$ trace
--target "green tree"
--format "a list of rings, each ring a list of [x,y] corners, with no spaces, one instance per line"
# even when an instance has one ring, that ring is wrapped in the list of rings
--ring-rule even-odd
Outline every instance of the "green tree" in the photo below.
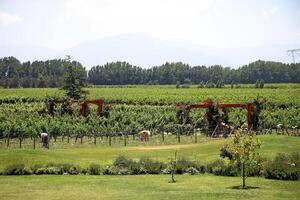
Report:
[[[261,142],[257,139],[255,137],[255,133],[252,131],[242,130],[241,132],[237,131],[234,135],[233,142],[225,147],[231,154],[231,159],[229,160],[233,163],[231,164],[236,164],[240,166],[241,172],[242,182],[242,188],[245,189],[246,187],[246,179],[250,170],[261,165],[261,160],[259,155],[260,154],[255,151],[260,148]]]
[[[88,92],[85,90],[83,90],[83,87],[85,82],[84,71],[82,71],[76,62],[71,62],[71,60],[70,56],[67,56],[66,60],[67,68],[65,75],[64,81],[64,85],[61,89],[65,90],[66,94],[69,98],[75,99],[79,99],[84,97],[86,96]]]

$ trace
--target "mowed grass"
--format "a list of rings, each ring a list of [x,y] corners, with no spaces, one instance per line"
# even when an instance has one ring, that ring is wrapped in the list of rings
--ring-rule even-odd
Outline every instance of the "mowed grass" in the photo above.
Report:
[[[231,141],[231,139],[216,139],[200,138],[199,143],[194,144],[190,137],[186,137],[183,144],[177,144],[175,143],[166,145],[153,143],[147,144],[139,142],[140,143],[130,145],[130,140],[129,142],[129,146],[124,147],[122,141],[113,143],[112,148],[107,145],[96,144],[96,145],[87,143],[81,144],[66,144],[59,146],[46,149],[40,148],[34,150],[32,146],[21,149],[17,147],[11,148],[6,148],[3,143],[0,152],[0,170],[3,170],[7,165],[15,163],[23,163],[27,166],[30,166],[34,164],[57,163],[72,163],[77,164],[83,167],[87,167],[91,163],[97,163],[103,166],[110,164],[119,155],[124,155],[130,158],[135,159],[145,156],[162,161],[167,162],[169,156],[173,156],[175,150],[178,150],[179,156],[185,156],[202,163],[206,163],[212,160],[219,158],[220,148],[225,144]],[[257,137],[263,142],[260,151],[261,155],[266,158],[272,158],[279,152],[291,153],[289,152],[299,151],[300,142],[300,138],[296,137],[280,135],[265,135]]]
[[[145,200],[152,199],[158,200],[163,199],[177,200],[210,199],[251,199],[255,200],[276,199],[299,199],[300,193],[300,181],[288,181],[270,180],[263,178],[253,177],[247,178],[247,185],[253,188],[245,190],[234,189],[241,184],[241,177],[228,177],[216,176],[209,174],[202,174],[200,175],[175,175],[177,183],[167,183],[170,179],[170,175],[147,175],[113,176],[101,175],[97,176],[87,175],[51,175],[9,176],[0,176],[0,200],[28,200],[43,199],[47,200],[92,199],[110,200],[117,199],[141,199]],[[133,144],[127,147],[123,147],[121,143],[114,143],[112,147],[99,144],[95,145],[86,142],[81,145],[60,144],[48,150],[40,148],[34,150],[28,147],[21,149],[15,147],[8,149],[4,147],[0,148],[0,170],[10,163],[23,163],[30,166],[36,163],[75,163],[85,167],[92,163],[98,163],[104,166],[111,163],[116,156],[121,155],[125,155],[136,160],[142,156],[148,156],[154,159],[161,160],[166,162],[169,156],[173,155],[175,150],[178,150],[179,155],[186,156],[192,159],[196,159],[204,163],[214,159],[219,158],[219,149],[231,139],[208,139],[200,138],[198,144],[194,144],[189,140],[183,140],[185,144],[177,144],[159,145],[154,142],[147,144]],[[300,142],[300,138],[296,137],[279,135],[264,135],[258,137],[262,142],[262,146],[260,152],[263,157],[270,158],[274,157],[278,152],[285,152],[287,153],[299,150]]]
[[[177,183],[167,183],[170,179],[170,175],[149,175],[127,176],[100,176],[78,175],[77,176],[67,175],[19,176],[0,176],[0,200],[33,200],[38,199],[57,200],[61,199],[65,200],[74,199],[91,199],[108,200],[119,199],[126,200],[130,199],[155,200],[180,200],[184,199],[188,200],[215,199],[251,199],[255,200],[278,199],[299,199],[300,193],[300,181],[286,181],[270,180],[262,178],[247,178],[247,184],[254,188],[249,190],[233,189],[241,184],[241,178],[237,177],[225,177],[209,175],[179,175],[175,176]]]

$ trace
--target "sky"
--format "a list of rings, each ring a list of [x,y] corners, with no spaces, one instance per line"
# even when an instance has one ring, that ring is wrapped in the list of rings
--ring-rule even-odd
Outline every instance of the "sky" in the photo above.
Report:
[[[264,45],[288,45],[295,44],[300,46],[300,0],[0,0],[0,45],[34,45],[57,50],[64,50],[75,46],[83,42],[126,34],[142,34],[163,40],[173,40],[185,42],[190,44],[218,48],[229,48],[252,47]]]

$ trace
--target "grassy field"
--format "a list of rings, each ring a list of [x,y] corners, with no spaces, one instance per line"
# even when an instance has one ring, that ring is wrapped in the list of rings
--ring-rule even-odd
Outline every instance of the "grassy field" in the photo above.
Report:
[[[224,177],[208,175],[198,175],[194,176],[188,175],[176,175],[177,183],[168,183],[170,177],[167,175],[150,175],[128,176],[91,176],[79,175],[75,176],[69,175],[60,176],[54,175],[45,175],[43,176],[28,176],[14,177],[0,176],[0,194],[1,200],[6,200],[10,199],[19,200],[33,200],[38,199],[57,200],[62,199],[66,200],[77,199],[97,199],[101,200],[106,199],[110,200],[115,199],[120,199],[124,200],[133,199],[141,199],[145,200],[152,199],[158,200],[163,199],[177,200],[185,199],[189,200],[210,199],[251,199],[256,200],[260,199],[264,200],[269,199],[275,200],[276,199],[299,199],[300,193],[300,181],[277,181],[260,178],[248,178],[248,185],[254,187],[258,188],[245,190],[233,189],[242,183],[240,177]]]
[[[49,149],[44,149],[40,148],[34,151],[31,146],[25,149],[11,148],[8,149],[2,146],[0,150],[0,169],[2,169],[9,164],[20,162],[28,166],[35,164],[44,164],[49,162],[54,163],[71,163],[78,164],[81,166],[86,167],[91,163],[97,163],[103,166],[109,164],[119,155],[125,155],[130,158],[137,159],[144,156],[167,162],[169,156],[172,156],[175,150],[178,150],[178,154],[203,163],[219,158],[220,149],[225,143],[229,142],[229,139],[217,139],[211,140],[209,139],[203,140],[196,144],[190,143],[167,145],[157,145],[156,143],[144,144],[143,143],[133,144],[125,148],[122,143],[117,142],[111,147],[99,144],[95,146],[95,145],[86,143],[82,144],[61,144]],[[279,135],[266,135],[257,137],[262,141],[262,146],[260,150],[261,155],[266,158],[272,158],[279,152],[284,152],[288,153],[296,151],[300,145],[300,141],[299,137],[295,137]]]
[[[5,199],[24,200],[45,199],[49,200],[54,199],[138,199],[170,199],[174,200],[179,199],[256,199],[298,199],[300,194],[300,181],[289,181],[269,180],[264,178],[252,177],[247,179],[247,184],[253,188],[246,190],[235,189],[241,184],[241,178],[237,177],[227,177],[215,176],[208,174],[202,175],[176,175],[177,183],[168,183],[170,176],[166,175],[109,176],[102,175],[98,176],[84,175],[52,175],[10,176],[0,176],[0,199],[7,200]],[[174,150],[178,150],[179,154],[206,163],[219,157],[219,150],[222,145],[230,141],[227,139],[221,139],[205,140],[202,138],[198,144],[188,143],[188,140],[183,144],[157,145],[156,143],[133,145],[124,148],[121,143],[114,143],[113,147],[109,147],[99,143],[95,146],[87,141],[82,144],[57,144],[50,149],[40,149],[34,150],[28,146],[24,149],[12,148],[6,149],[3,145],[0,151],[0,170],[12,163],[23,163],[30,166],[36,163],[74,163],[85,167],[91,163],[97,163],[104,166],[112,163],[113,159],[119,155],[125,155],[136,160],[142,156],[147,156],[158,160],[167,161],[168,157],[173,155]],[[299,137],[295,137],[278,135],[266,135],[257,137],[262,141],[262,146],[260,152],[263,157],[268,158],[272,158],[277,152],[285,152],[287,153],[297,151],[300,145],[300,141]]]
[[[206,199],[299,199],[300,193],[300,181],[282,181],[253,177],[249,178],[247,183],[251,186],[258,187],[247,190],[240,190],[233,188],[241,184],[241,179],[237,177],[222,177],[205,174],[203,175],[176,175],[177,183],[169,183],[169,175],[107,176],[103,175],[98,176],[80,175],[73,176],[69,175],[62,175],[0,176],[0,200],[12,199],[111,199]],[[194,137],[187,136],[181,137],[181,143],[177,145],[177,140],[174,135],[167,137],[164,144],[159,136],[153,136],[150,142],[133,141],[130,135],[128,145],[124,148],[124,140],[117,137],[113,138],[112,146],[108,145],[107,138],[97,140],[97,145],[93,144],[93,139],[85,137],[82,145],[78,140],[76,144],[73,137],[69,143],[63,142],[58,138],[57,142],[51,140],[49,149],[43,149],[37,142],[37,149],[33,150],[33,142],[29,137],[24,141],[21,150],[17,139],[12,139],[7,149],[3,137],[0,141],[0,172],[9,164],[18,163],[24,163],[27,167],[34,164],[61,163],[77,164],[85,168],[91,163],[99,164],[103,167],[110,164],[119,155],[124,155],[130,158],[135,159],[146,156],[156,160],[167,162],[169,156],[174,155],[174,151],[178,150],[179,156],[184,156],[204,164],[219,158],[220,148],[230,140],[228,139],[212,139],[199,136],[197,145],[194,141]],[[197,103],[202,100],[210,97],[223,102],[231,102],[242,103],[251,101],[259,95],[266,97],[270,103],[291,105],[296,111],[300,105],[300,84],[266,84],[266,89],[254,89],[252,85],[244,85],[240,88],[208,89],[200,89],[195,86],[187,89],[177,89],[173,86],[139,86],[117,87],[97,87],[88,89],[90,93],[88,98],[100,98],[117,103],[166,105],[181,102]],[[286,136],[273,134],[258,136],[262,143],[260,154],[265,158],[270,159],[280,152],[290,153],[295,151],[299,151],[300,141],[299,137]],[[42,100],[45,95],[62,94],[60,89],[0,89],[0,98],[21,97],[30,97]],[[35,109],[39,103],[32,103],[19,108],[26,110]],[[20,104],[1,105],[4,110],[11,106],[15,110]],[[173,107],[172,106],[158,106],[160,107]],[[276,116],[272,115],[273,122]],[[286,117],[291,115],[281,115]]]

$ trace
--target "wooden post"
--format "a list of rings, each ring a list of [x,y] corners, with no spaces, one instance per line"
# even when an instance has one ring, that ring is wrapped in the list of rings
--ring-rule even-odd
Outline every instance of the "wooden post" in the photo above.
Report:
[[[97,111],[97,115],[101,116],[103,107],[103,101],[104,100],[101,99],[97,100],[97,104],[98,106]]]

